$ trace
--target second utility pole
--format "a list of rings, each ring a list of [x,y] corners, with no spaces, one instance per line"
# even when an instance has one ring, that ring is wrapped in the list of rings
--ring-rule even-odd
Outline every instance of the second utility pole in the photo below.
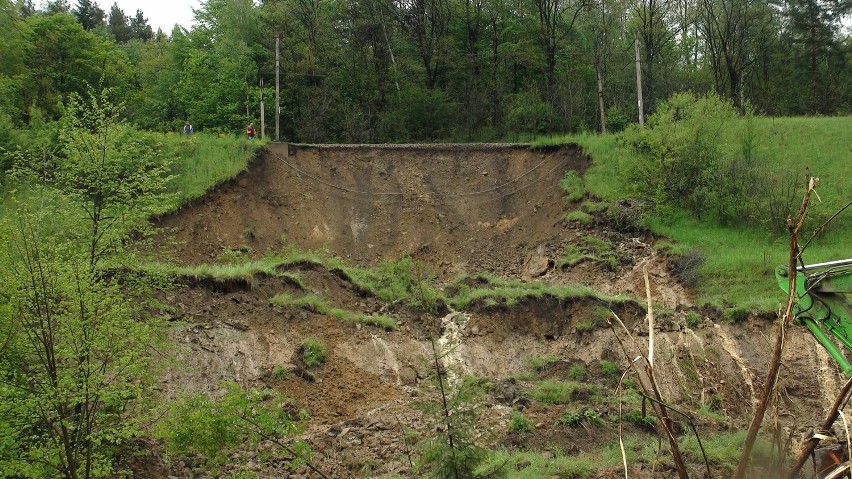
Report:
[[[275,69],[275,83],[276,81],[275,90],[275,140],[276,142],[280,141],[280,128],[279,124],[280,120],[280,46],[280,34],[276,33]]]

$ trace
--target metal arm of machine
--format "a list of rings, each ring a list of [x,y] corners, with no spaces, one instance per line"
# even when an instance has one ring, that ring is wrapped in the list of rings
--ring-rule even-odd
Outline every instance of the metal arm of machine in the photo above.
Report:
[[[846,295],[852,293],[852,258],[849,259],[797,267],[795,284],[797,301],[793,310],[797,322],[806,326],[820,343],[840,366],[846,376],[852,379],[852,366],[831,336],[852,352],[852,308]],[[789,267],[780,265],[776,270],[776,279],[782,290],[789,293]]]

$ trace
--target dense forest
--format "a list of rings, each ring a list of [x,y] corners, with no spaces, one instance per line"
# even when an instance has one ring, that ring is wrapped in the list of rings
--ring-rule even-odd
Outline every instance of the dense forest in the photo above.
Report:
[[[176,132],[188,120],[199,130],[239,132],[250,120],[260,124],[260,98],[265,98],[266,135],[274,134],[275,38],[280,44],[281,139],[306,142],[376,142],[449,139],[466,140],[508,139],[516,134],[616,130],[637,119],[637,63],[640,67],[644,114],[652,113],[659,102],[680,91],[713,92],[730,100],[739,108],[773,116],[847,114],[852,108],[852,37],[844,23],[852,4],[839,0],[347,0],[208,0],[201,3],[191,31],[176,25],[172,32],[152,31],[141,9],[131,13],[90,1],[49,1],[38,10],[31,0],[0,0],[0,147],[14,133],[61,117],[60,104],[72,93],[84,94],[89,85],[110,87],[117,102],[125,104],[129,121],[141,129]]]

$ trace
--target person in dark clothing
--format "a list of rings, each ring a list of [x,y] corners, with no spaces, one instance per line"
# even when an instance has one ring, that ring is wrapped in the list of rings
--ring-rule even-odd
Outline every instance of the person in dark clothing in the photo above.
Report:
[[[253,125],[253,123],[251,123],[247,126],[246,131],[246,133],[248,137],[249,140],[252,140],[256,134],[256,131]]]

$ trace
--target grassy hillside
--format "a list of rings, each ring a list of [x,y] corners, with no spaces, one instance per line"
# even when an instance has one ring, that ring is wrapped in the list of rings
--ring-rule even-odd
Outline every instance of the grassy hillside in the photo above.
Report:
[[[665,217],[651,216],[646,223],[652,230],[702,252],[707,259],[698,288],[699,302],[774,310],[783,297],[776,285],[773,272],[775,266],[786,263],[788,239],[782,234],[770,234],[765,229],[736,226],[721,226],[700,221],[688,214],[682,213]],[[852,200],[852,176],[849,171],[852,159],[852,117],[833,118],[757,118],[753,120],[757,139],[756,152],[768,168],[804,178],[806,168],[821,180],[818,188],[819,200],[814,202],[811,212],[814,217],[823,219]],[[629,185],[625,180],[636,157],[623,143],[620,135],[575,135],[547,141],[579,143],[593,159],[593,164],[586,176],[586,187],[596,196],[612,200],[631,196]],[[852,210],[847,210],[824,232],[812,244],[804,254],[805,263],[810,263],[852,257],[852,243],[848,240],[852,229]],[[729,148],[735,148],[735,139],[719,138]],[[735,132],[746,128],[744,119],[731,129]],[[803,185],[798,196],[800,202]]]

